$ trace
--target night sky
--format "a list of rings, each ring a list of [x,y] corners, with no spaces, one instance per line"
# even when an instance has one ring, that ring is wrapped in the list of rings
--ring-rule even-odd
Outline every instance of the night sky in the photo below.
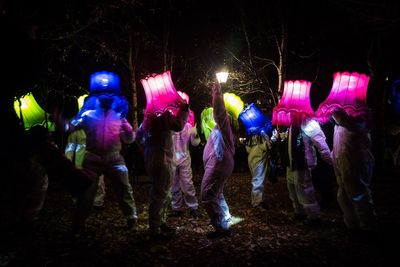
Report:
[[[211,73],[224,65],[233,70],[238,64],[227,51],[232,51],[240,60],[247,56],[248,52],[240,17],[242,16],[251,42],[253,55],[277,60],[277,53],[271,33],[278,30],[283,20],[287,22],[288,43],[287,48],[286,79],[305,79],[313,82],[311,95],[314,106],[325,98],[329,91],[334,72],[347,70],[380,75],[384,80],[387,76],[392,80],[398,76],[400,67],[397,62],[399,42],[395,37],[399,29],[399,4],[395,1],[352,1],[348,0],[332,1],[202,1],[187,0],[155,1],[131,1],[137,3],[127,18],[137,16],[142,21],[136,25],[144,25],[140,32],[148,34],[148,43],[142,44],[136,72],[139,99],[144,97],[139,79],[150,73],[157,73],[163,70],[162,49],[168,20],[170,33],[168,52],[174,57],[173,76],[176,86],[190,93],[197,80]],[[62,62],[62,52],[49,49],[59,46],[61,50],[71,45],[50,38],[67,31],[71,32],[76,25],[86,25],[93,17],[94,11],[101,6],[110,11],[108,18],[120,17],[118,23],[124,24],[124,14],[118,8],[118,3],[129,1],[83,1],[47,1],[43,0],[31,1],[12,1],[2,0],[1,5],[4,36],[9,45],[3,52],[9,59],[4,61],[5,66],[15,65],[17,69],[11,68],[5,76],[19,94],[25,93],[35,86],[62,89],[65,94],[81,94],[81,88],[87,88],[89,74],[97,70],[106,69],[115,71],[121,74],[123,82],[127,83],[129,79],[119,67],[119,63],[112,63],[109,58],[100,56],[95,60],[90,46],[86,47],[82,44],[70,51],[67,59]],[[276,72],[266,68],[265,73],[276,88]],[[104,37],[100,29],[95,38],[109,38],[109,32],[104,31]],[[372,73],[368,61],[377,69],[377,73]],[[127,41],[118,37],[118,43]],[[79,49],[90,51],[83,54]],[[16,93],[10,90],[10,96]]]

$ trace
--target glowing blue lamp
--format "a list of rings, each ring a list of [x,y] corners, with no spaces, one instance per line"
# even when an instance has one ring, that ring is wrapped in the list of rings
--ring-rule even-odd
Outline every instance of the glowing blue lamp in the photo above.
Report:
[[[90,90],[89,90],[91,94],[100,94],[105,93],[118,94],[118,95],[121,93],[120,88],[120,80],[118,75],[114,73],[105,71],[101,71],[99,72],[93,73],[90,78]]]
[[[262,131],[263,131],[268,134],[271,131],[272,127],[271,123],[271,119],[262,113],[254,103],[252,103],[246,107],[239,115],[239,119],[241,120],[245,127],[247,136],[251,136],[257,134],[258,134]]]

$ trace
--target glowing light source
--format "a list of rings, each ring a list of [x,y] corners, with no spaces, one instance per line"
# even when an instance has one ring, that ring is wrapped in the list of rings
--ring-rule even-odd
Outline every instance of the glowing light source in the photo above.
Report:
[[[189,123],[194,127],[196,122],[195,123],[195,119],[194,112],[193,111],[189,109],[189,115],[187,121]],[[189,104],[189,97],[186,93],[181,91],[177,91],[177,92],[181,97],[184,100]]]
[[[105,71],[101,71],[99,72],[93,73],[90,78],[90,90],[89,90],[91,94],[109,93],[116,94],[120,94],[120,80],[118,75],[114,73]]]
[[[318,120],[322,123],[327,122],[336,108],[342,108],[351,116],[355,116],[366,113],[368,108],[366,103],[367,89],[370,77],[364,74],[344,72],[335,72],[333,83],[329,96],[319,106],[316,113]]]
[[[21,119],[21,113],[25,129],[28,129],[33,126],[38,124],[42,124],[46,119],[46,113],[39,105],[36,101],[32,93],[29,93],[24,96],[18,100],[19,99],[14,99],[14,109],[19,118]],[[20,106],[19,102],[20,100],[21,104]]]
[[[177,107],[177,103],[183,101],[181,97],[177,92],[172,81],[170,71],[167,71],[161,74],[153,74],[148,76],[144,79],[140,80],[144,89],[146,97],[146,113],[149,113],[159,115],[163,113],[168,110],[175,112]]]
[[[241,120],[244,125],[246,130],[246,134],[249,136],[254,135],[260,133],[260,131],[264,130],[265,132],[269,132],[271,128],[271,119],[262,113],[254,103],[252,103],[246,107],[239,115],[239,119]]]
[[[242,112],[243,108],[244,108],[244,104],[240,97],[232,93],[223,93],[224,103],[227,111],[233,115],[235,119],[238,119],[240,112]]]
[[[391,109],[394,115],[396,116],[400,116],[400,80],[396,80],[393,84],[391,90]]]
[[[82,95],[77,99],[78,103],[78,109],[80,110],[82,107],[84,103],[85,98],[89,96],[87,94],[83,94],[85,95]]]
[[[229,77],[229,72],[219,72],[215,74],[217,75],[216,76],[219,83],[226,83],[227,81],[228,75]]]
[[[216,124],[214,120],[213,113],[213,108],[211,107],[207,108],[205,108],[201,113],[201,130],[204,135],[206,140],[208,140],[208,138],[214,128]]]
[[[310,116],[314,113],[311,107],[310,102],[309,96],[310,92],[311,82],[303,80],[297,80],[293,81],[285,81],[283,94],[281,99],[277,106],[273,110],[272,123],[273,125],[290,126],[292,122],[293,115],[306,115]]]

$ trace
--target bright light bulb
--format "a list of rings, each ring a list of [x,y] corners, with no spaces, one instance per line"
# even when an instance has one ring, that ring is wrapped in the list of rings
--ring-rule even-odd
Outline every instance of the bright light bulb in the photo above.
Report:
[[[217,75],[216,76],[219,83],[226,83],[229,73],[227,72],[219,72],[215,74]]]

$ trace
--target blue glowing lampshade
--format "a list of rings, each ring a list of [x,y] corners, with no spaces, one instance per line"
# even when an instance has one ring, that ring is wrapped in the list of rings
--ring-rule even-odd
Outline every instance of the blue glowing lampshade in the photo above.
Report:
[[[21,115],[24,125],[25,129],[29,129],[31,127],[35,125],[41,124],[45,121],[46,117],[46,113],[39,105],[36,101],[32,93],[29,93],[24,96],[18,100],[19,99],[15,99],[14,104],[14,108],[16,113],[21,120]]]
[[[257,106],[253,103],[252,103],[246,107],[239,115],[239,119],[241,120],[244,125],[246,130],[246,134],[249,136],[257,134],[259,134],[261,130],[268,132],[270,127],[271,127],[271,119],[270,119],[259,110]]]
[[[118,75],[114,73],[105,71],[101,71],[99,72],[93,73],[90,78],[90,90],[89,90],[91,94],[100,94],[105,93],[118,94],[118,95],[121,93],[120,88],[120,80]]]
[[[393,84],[391,90],[391,103],[390,101],[392,111],[394,116],[395,115],[398,119],[400,116],[400,80],[396,80]]]
[[[201,130],[204,135],[206,140],[208,140],[208,138],[212,131],[216,125],[216,122],[214,121],[213,112],[213,108],[211,107],[204,109],[201,114]]]

